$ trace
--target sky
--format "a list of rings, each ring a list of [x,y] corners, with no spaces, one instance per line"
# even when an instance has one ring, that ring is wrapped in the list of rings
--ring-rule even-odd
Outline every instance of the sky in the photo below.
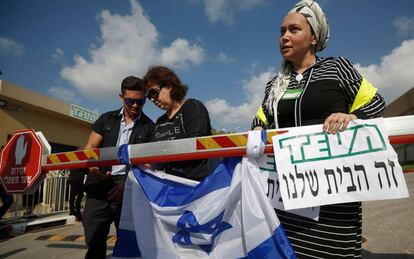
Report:
[[[131,74],[142,78],[150,65],[163,65],[172,68],[189,88],[187,98],[197,98],[205,104],[210,114],[212,125],[215,129],[236,132],[247,131],[262,100],[266,82],[277,73],[281,61],[278,44],[281,22],[296,1],[286,0],[156,0],[53,0],[0,0],[0,79],[32,90],[39,93],[101,113],[121,107],[118,96],[122,79]],[[344,56],[353,62],[361,74],[376,86],[388,104],[414,86],[414,0],[319,0],[318,2],[326,13],[330,24],[330,40],[326,49],[317,54],[322,57],[335,56]],[[163,113],[148,101],[143,111],[154,120]]]

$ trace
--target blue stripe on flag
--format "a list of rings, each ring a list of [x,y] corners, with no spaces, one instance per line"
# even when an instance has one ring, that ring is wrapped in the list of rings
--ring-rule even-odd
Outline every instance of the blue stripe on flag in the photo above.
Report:
[[[267,130],[265,129],[261,131],[261,139],[264,144],[266,144],[267,140]]]
[[[118,150],[118,161],[122,164],[128,165],[129,163],[129,159],[128,144],[124,144],[120,146]]]
[[[276,228],[271,237],[270,237],[255,248],[253,250],[249,251],[247,256],[242,258],[261,258],[265,259],[269,258],[286,258],[293,259],[297,258],[295,253],[288,239],[282,226]]]
[[[147,197],[149,201],[162,207],[173,206],[181,206],[192,202],[216,190],[224,188],[231,185],[232,176],[235,166],[241,161],[242,157],[233,157],[229,158],[225,158],[217,167],[213,173],[212,173],[197,185],[198,186],[193,187],[165,179],[161,179],[153,175],[145,173],[144,171],[138,168],[134,167],[133,172],[137,180]]]
[[[117,234],[117,240],[115,246],[113,250],[113,257],[126,257],[124,258],[132,257],[130,258],[140,257],[141,255],[137,242],[135,231],[133,231],[122,229],[118,229]]]

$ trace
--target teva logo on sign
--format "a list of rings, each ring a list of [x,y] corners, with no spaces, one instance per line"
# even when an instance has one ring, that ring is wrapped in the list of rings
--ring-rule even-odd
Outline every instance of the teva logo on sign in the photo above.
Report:
[[[70,116],[76,118],[92,123],[96,121],[98,117],[98,113],[94,112],[79,106],[72,104],[70,104]]]
[[[0,161],[0,181],[8,193],[18,193],[31,192],[36,186],[35,185],[40,182],[41,174],[41,167],[43,150],[44,150],[43,146],[46,145],[45,151],[51,152],[47,144],[42,145],[45,139],[41,133],[37,133],[41,136],[38,137],[36,133],[32,130],[23,130],[15,133],[6,145],[1,154]]]

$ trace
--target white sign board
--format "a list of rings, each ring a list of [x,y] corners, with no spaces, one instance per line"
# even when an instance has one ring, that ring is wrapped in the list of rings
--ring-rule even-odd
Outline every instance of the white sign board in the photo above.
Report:
[[[320,207],[312,207],[304,208],[300,209],[286,210],[283,204],[283,200],[281,196],[280,189],[280,183],[277,175],[275,158],[273,154],[266,154],[268,155],[263,155],[256,161],[262,174],[262,180],[263,188],[266,192],[267,197],[274,208],[279,210],[286,211],[305,217],[318,221],[319,215]]]
[[[382,119],[374,119],[372,120],[357,120],[352,122],[345,131],[333,135],[321,131],[323,125],[316,125],[290,129],[288,133],[277,135],[273,137],[274,150],[280,188],[284,208],[289,210],[323,205],[361,201],[402,198],[409,197],[407,187],[397,155],[388,141],[388,136]]]

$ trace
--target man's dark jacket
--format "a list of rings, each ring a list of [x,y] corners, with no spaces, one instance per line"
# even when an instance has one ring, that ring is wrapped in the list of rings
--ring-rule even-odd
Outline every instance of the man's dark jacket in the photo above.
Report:
[[[93,131],[104,137],[103,140],[99,148],[112,147],[116,146],[118,138],[122,116],[120,113],[121,109],[107,112],[100,116],[91,127]],[[118,183],[126,180],[126,176],[120,176],[115,180],[102,182],[95,178],[92,174],[89,173],[85,184],[85,190],[89,197],[106,200],[110,189],[114,187],[114,182]],[[129,144],[136,144],[150,142],[154,128],[154,124],[151,119],[141,112],[140,118],[136,121],[131,133],[129,140]],[[99,168],[104,175],[110,167]]]

